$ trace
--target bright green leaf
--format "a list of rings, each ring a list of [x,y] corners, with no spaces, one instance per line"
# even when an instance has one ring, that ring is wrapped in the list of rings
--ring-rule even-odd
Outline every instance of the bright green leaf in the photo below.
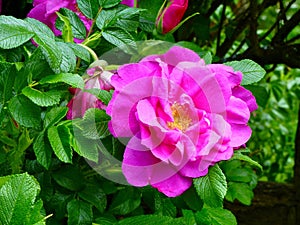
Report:
[[[217,164],[214,166],[209,168],[209,171],[207,175],[194,179],[194,185],[197,192],[199,196],[203,201],[203,202],[209,206],[214,207],[222,207],[223,203],[223,200],[226,194],[227,188],[226,178],[222,171]]]
[[[55,36],[52,30],[46,25],[38,20],[28,17],[24,20],[28,23],[34,28],[33,31],[38,35],[45,35],[51,39],[55,40]]]
[[[68,109],[67,107],[53,107],[55,108],[51,108],[48,112],[47,110],[44,121],[44,127],[47,128],[56,124],[62,119],[66,116]]]
[[[235,159],[245,161],[249,163],[254,166],[258,167],[262,172],[263,168],[258,162],[257,162],[252,159],[248,156],[247,155],[243,155],[243,154],[239,152],[235,152],[234,157],[233,155],[232,160]]]
[[[47,92],[42,92],[38,90],[28,86],[22,90],[22,94],[23,94],[36,104],[36,105],[45,107],[55,105],[59,103],[60,102],[61,92],[55,90],[51,90]]]
[[[76,64],[76,56],[74,52],[66,43],[62,42],[58,42],[57,44],[60,49],[62,52],[62,59],[60,67],[60,72],[66,73],[68,72],[72,72],[75,70]]]
[[[73,42],[73,34],[71,24],[69,18],[65,16],[58,12],[55,13],[57,14],[59,19],[56,20],[56,24],[58,20],[59,21],[62,21],[62,25],[61,25],[60,29],[62,32],[62,37],[65,43],[66,42]]]
[[[83,14],[90,19],[94,19],[96,16],[99,9],[99,5],[98,0],[77,0],[78,7]]]
[[[101,7],[104,8],[109,8],[113,7],[117,5],[122,1],[120,0],[98,0]]]
[[[66,43],[73,51],[76,56],[82,59],[87,62],[90,62],[90,54],[87,49],[83,47],[80,45],[73,43]]]
[[[241,71],[243,74],[243,79],[241,84],[243,85],[247,85],[252,84],[259,81],[263,78],[266,73],[266,71],[258,64],[251,60],[247,59],[239,61],[233,61],[225,63],[227,65],[233,67],[235,71]]]
[[[122,220],[121,220],[116,224],[121,225],[159,225],[183,225],[181,221],[179,221],[177,222],[174,218],[166,216],[148,215],[140,215],[142,216],[137,216],[126,218]]]
[[[73,87],[79,88],[82,89],[84,88],[84,82],[82,78],[82,77],[77,74],[67,73],[61,73],[59,74],[51,75],[44,78],[40,80],[39,84],[49,84],[58,83],[62,82],[70,85]]]
[[[21,125],[26,127],[39,128],[41,123],[41,109],[27,98],[23,95],[19,95],[12,98],[9,102],[8,106],[9,110],[16,121]]]
[[[41,132],[34,141],[33,145],[33,149],[36,156],[37,160],[41,165],[47,169],[50,167],[52,159],[52,152],[51,146],[46,136],[45,138],[45,133],[43,132]]]
[[[70,132],[68,128],[62,125],[60,126],[53,126],[48,129],[48,138],[50,142],[52,148],[56,156],[62,161],[68,163],[72,163],[72,159],[73,153],[70,144]]]
[[[196,212],[195,215],[196,220],[197,224],[206,225],[237,225],[237,222],[235,216],[228,210],[221,208],[203,208],[200,212]]]
[[[0,48],[9,49],[15,48],[23,44],[29,40],[34,36],[34,32],[31,29],[31,25],[26,22],[20,19],[17,19],[11,16],[2,16],[4,15],[0,16]]]

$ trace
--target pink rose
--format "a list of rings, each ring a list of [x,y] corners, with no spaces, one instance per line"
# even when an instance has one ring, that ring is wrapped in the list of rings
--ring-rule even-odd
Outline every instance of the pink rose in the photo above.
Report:
[[[136,0],[122,0],[121,4],[122,4],[126,5],[130,7],[134,7],[135,1]]]
[[[240,85],[242,78],[242,72],[234,72],[232,68],[224,65],[205,65],[204,61],[193,51],[176,46],[163,55],[153,55],[146,57],[137,63],[123,65],[112,78],[111,83],[115,89],[112,99],[108,105],[106,111],[111,117],[109,128],[112,134],[116,137],[130,140],[126,144],[122,167],[123,172],[128,182],[135,186],[145,186],[150,184],[169,197],[174,197],[180,195],[190,187],[193,179],[207,174],[209,167],[222,160],[227,160],[232,157],[234,149],[246,143],[251,135],[251,130],[247,124],[250,116],[250,112],[257,108],[256,102],[252,94]]]
[[[66,118],[70,120],[75,118],[79,118],[83,117],[86,111],[90,108],[97,108],[105,110],[106,109],[106,105],[94,95],[88,92],[85,92],[79,89],[75,89],[71,88],[70,93],[75,95],[66,106],[69,108]],[[108,71],[104,71],[101,66],[93,66],[87,70],[88,77],[85,82],[85,90],[92,89],[98,89],[107,90],[107,91],[112,89],[112,86],[110,84],[110,80],[113,73]]]
[[[161,33],[165,34],[169,32],[179,24],[188,6],[188,0],[170,0],[170,1],[167,5],[158,16],[156,20],[156,25]]]

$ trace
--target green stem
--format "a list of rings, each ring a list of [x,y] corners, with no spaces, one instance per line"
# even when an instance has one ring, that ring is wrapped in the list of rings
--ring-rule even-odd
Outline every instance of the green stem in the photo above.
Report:
[[[92,49],[87,46],[82,44],[77,44],[83,47],[88,50],[92,57],[94,61],[98,60],[98,56],[96,54]]]
[[[101,7],[100,7],[95,18],[94,18],[91,26],[89,31],[87,35],[87,38],[91,35],[93,28],[96,22],[96,20],[101,12],[103,8]]]

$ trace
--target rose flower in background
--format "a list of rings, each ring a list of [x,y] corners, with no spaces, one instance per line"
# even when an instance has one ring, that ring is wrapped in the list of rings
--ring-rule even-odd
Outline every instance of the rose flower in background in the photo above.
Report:
[[[83,90],[70,88],[70,92],[75,95],[74,96],[67,105],[69,109],[67,115],[67,119],[81,118],[89,108],[93,108],[106,109],[106,105],[94,95],[90,93]],[[105,61],[99,60],[91,64],[89,68],[85,73],[89,76],[85,81],[85,90],[94,89],[106,90],[108,91],[112,89],[112,87],[110,84],[110,80],[113,73],[103,70],[103,66],[105,66]]]
[[[188,0],[170,0],[165,7],[162,8],[159,13],[156,20],[156,24],[158,31],[164,34],[165,34],[173,30],[180,23],[183,16],[188,6]]]
[[[232,68],[224,65],[205,65],[204,61],[193,51],[180,47],[172,47],[168,52],[162,55],[152,55],[144,58],[138,63],[123,65],[112,78],[111,83],[115,89],[112,99],[108,105],[106,111],[111,117],[111,121],[109,125],[110,132],[117,138],[125,137],[129,138],[124,155],[122,170],[128,182],[135,186],[142,186],[151,185],[169,197],[179,196],[191,186],[193,178],[204,176],[208,173],[208,168],[221,160],[227,160],[231,158],[234,150],[245,144],[251,136],[251,128],[247,125],[251,112],[258,107],[252,93],[240,86],[242,78],[242,72],[234,72]]]

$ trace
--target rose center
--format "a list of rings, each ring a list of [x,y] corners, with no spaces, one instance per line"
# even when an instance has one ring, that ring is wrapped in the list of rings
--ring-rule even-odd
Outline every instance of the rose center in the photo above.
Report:
[[[192,121],[188,114],[187,110],[181,105],[177,103],[173,103],[171,107],[172,114],[174,121],[172,122],[167,122],[167,126],[171,129],[176,129],[176,128],[182,131],[185,131],[190,126]]]

